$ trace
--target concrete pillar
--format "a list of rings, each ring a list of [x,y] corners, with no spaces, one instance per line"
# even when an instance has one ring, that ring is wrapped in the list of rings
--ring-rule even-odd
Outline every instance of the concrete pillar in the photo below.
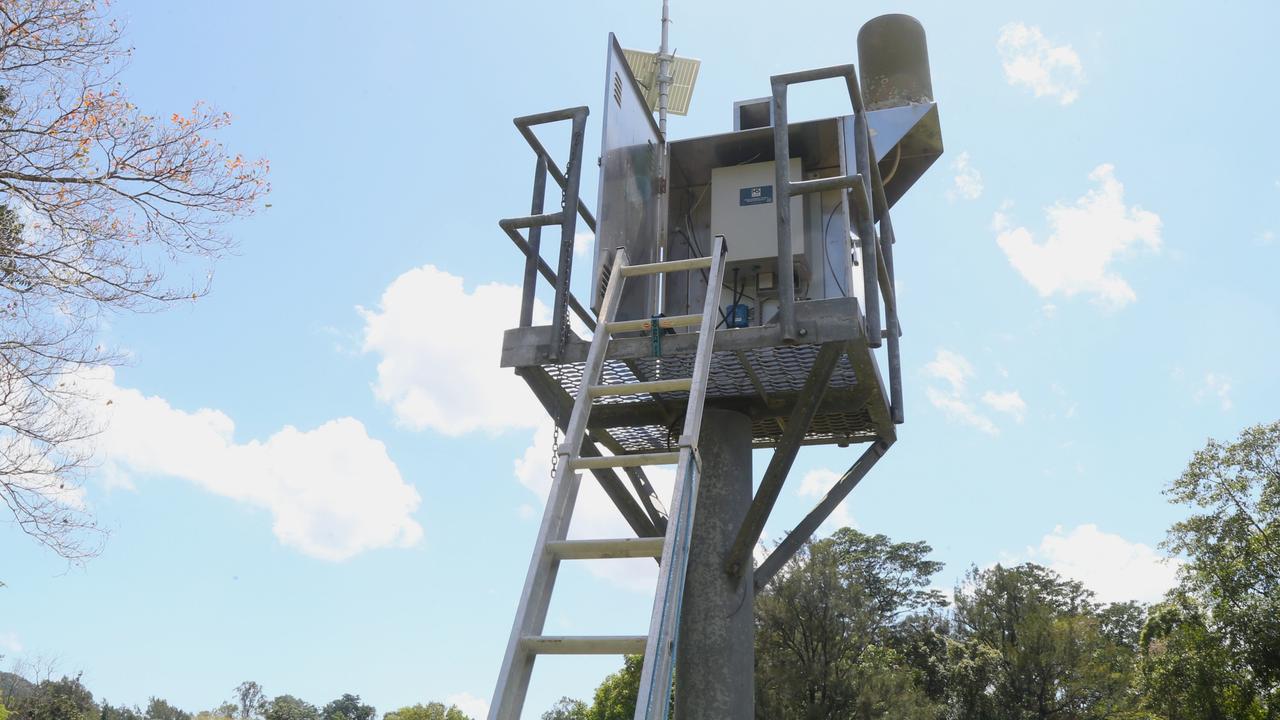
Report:
[[[754,712],[754,650],[753,585],[750,571],[735,582],[725,572],[726,556],[752,500],[751,428],[749,418],[741,413],[709,408],[704,411],[699,447],[703,463],[695,513],[682,607],[676,668],[675,717],[681,720],[751,720]]]

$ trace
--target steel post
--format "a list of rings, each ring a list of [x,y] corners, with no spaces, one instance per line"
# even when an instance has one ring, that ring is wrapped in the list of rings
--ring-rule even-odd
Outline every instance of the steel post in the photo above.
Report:
[[[522,298],[519,322],[519,327],[531,327],[532,321],[540,251],[541,225],[530,228],[528,240],[529,253],[526,257],[522,293]],[[546,155],[539,154],[537,158],[530,215],[534,216],[541,215],[543,211],[547,170]]]
[[[731,579],[723,570],[736,533],[751,503],[752,485],[751,420],[738,412],[707,408],[698,441],[702,464],[680,618],[676,671],[675,717],[685,720],[751,720],[754,710],[754,659],[753,584],[751,571]]]
[[[566,169],[568,178],[561,205],[564,215],[561,226],[561,243],[554,302],[552,312],[552,323],[553,333],[550,357],[553,361],[558,359],[563,348],[563,341],[568,330],[568,302],[577,216],[572,210],[578,206],[580,184],[582,172],[582,157],[587,108],[576,108],[572,114],[572,130],[570,148],[570,158]]]

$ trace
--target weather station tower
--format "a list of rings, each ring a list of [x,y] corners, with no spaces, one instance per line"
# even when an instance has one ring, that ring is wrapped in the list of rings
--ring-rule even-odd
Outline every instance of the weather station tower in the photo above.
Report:
[[[636,654],[644,656],[635,720],[667,719],[673,710],[681,720],[753,717],[753,599],[892,446],[904,416],[891,209],[943,152],[939,118],[932,90],[924,30],[913,17],[889,14],[867,21],[858,34],[856,63],[771,76],[769,96],[735,103],[730,132],[675,141],[666,137],[667,114],[686,114],[700,64],[668,51],[668,10],[664,2],[659,52],[625,51],[610,34],[606,60],[599,190],[594,215],[580,195],[588,107],[574,107],[513,119],[536,155],[530,213],[498,222],[525,258],[519,325],[505,332],[500,363],[523,378],[562,432],[554,475],[491,704],[489,720],[520,718],[536,659],[544,654]],[[654,558],[659,573],[646,635],[554,636],[543,631],[560,563],[610,558]],[[861,453],[825,497],[757,564],[754,551],[801,447],[814,445],[861,446]],[[566,539],[580,483],[588,475],[599,483],[633,531],[634,537]],[[819,80],[848,94],[850,115],[789,123],[788,88]],[[569,291],[579,222],[597,237],[590,296],[584,304]],[[568,158],[559,165],[539,139],[535,127],[569,126]],[[662,464],[676,467],[672,495],[662,503],[644,470]],[[539,275],[555,289],[549,325],[533,324]],[[753,484],[752,449],[773,450],[758,486]],[[543,257],[544,231],[559,230],[553,268]],[[559,207],[544,208],[548,178],[561,190]],[[591,336],[582,338],[571,326],[570,312]]]

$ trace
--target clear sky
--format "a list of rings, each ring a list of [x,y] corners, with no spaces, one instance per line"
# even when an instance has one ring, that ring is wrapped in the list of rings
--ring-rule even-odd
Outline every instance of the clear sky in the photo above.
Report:
[[[215,706],[246,678],[320,704],[349,691],[384,709],[446,697],[479,714],[490,696],[542,507],[551,442],[547,421],[521,382],[497,367],[501,330],[516,323],[521,260],[495,221],[527,211],[533,157],[510,123],[513,116],[587,103],[591,108],[586,157],[597,152],[607,32],[629,47],[657,47],[659,2],[183,3],[119,0],[111,6],[137,51],[122,77],[140,108],[164,117],[203,98],[236,116],[222,138],[231,149],[272,160],[272,207],[234,225],[240,251],[219,265],[211,296],[159,315],[109,317],[103,341],[128,351],[128,365],[96,374],[111,424],[84,499],[113,533],[101,557],[72,569],[7,526],[0,526],[0,654],[51,658],[112,703],[141,703],[155,694],[191,711]],[[936,582],[950,588],[970,564],[1035,560],[1083,580],[1106,600],[1158,598],[1173,576],[1156,547],[1178,513],[1159,493],[1203,442],[1278,416],[1280,333],[1280,150],[1274,36],[1280,17],[1275,4],[1074,3],[674,2],[673,47],[704,62],[689,116],[671,119],[673,138],[730,130],[732,101],[767,95],[770,74],[856,61],[855,32],[881,12],[913,13],[926,28],[947,153],[896,208],[907,418],[898,443],[839,512],[860,530],[931,543],[946,567]],[[635,560],[597,572],[568,569],[549,618],[550,633],[644,632],[653,564]],[[767,531],[775,539],[804,513],[859,449],[805,449]],[[540,661],[526,714],[534,717],[562,695],[585,697],[615,660]],[[793,120],[847,112],[838,84],[794,91]],[[620,530],[598,494],[587,494],[576,534]]]

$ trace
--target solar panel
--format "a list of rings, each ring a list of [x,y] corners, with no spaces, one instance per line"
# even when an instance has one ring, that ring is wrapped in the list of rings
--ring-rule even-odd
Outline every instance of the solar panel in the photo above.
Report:
[[[700,66],[700,60],[673,56],[671,63],[672,82],[669,89],[668,112],[677,115],[687,115],[694,86]],[[658,54],[654,52],[624,49],[623,53],[637,81],[644,91],[646,102],[652,112],[657,110],[659,92],[657,83],[658,61]]]

